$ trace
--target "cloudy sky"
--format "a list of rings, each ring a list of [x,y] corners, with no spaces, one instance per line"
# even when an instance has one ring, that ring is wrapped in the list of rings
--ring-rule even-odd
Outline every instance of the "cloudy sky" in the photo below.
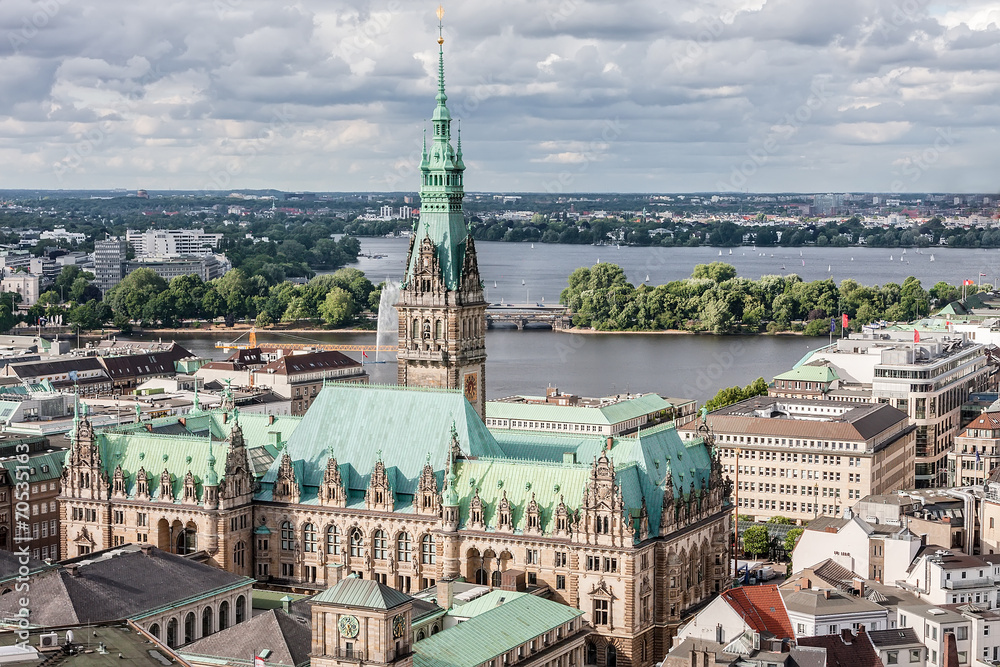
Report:
[[[1000,148],[1000,4],[992,0],[454,0],[445,7],[446,80],[453,116],[461,118],[469,191],[796,191],[997,192]],[[102,0],[1,0],[0,16],[0,188],[75,188],[222,189],[274,187],[287,190],[412,190],[422,128],[432,112],[437,45],[436,4],[402,0],[173,0],[149,3]]]

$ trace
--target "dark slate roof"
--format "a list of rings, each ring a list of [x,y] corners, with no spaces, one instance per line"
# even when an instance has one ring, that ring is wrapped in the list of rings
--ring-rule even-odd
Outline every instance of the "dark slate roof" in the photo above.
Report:
[[[40,362],[30,362],[15,364],[10,364],[10,370],[20,378],[48,375],[58,375],[66,373],[72,370],[81,371],[89,371],[102,370],[103,367],[98,357],[72,357],[72,358]]]
[[[261,365],[265,363],[259,347],[247,349],[238,349],[225,360],[241,366],[254,365]]]
[[[121,378],[136,377],[175,373],[174,362],[193,355],[189,352],[175,343],[168,351],[145,354],[128,355],[113,357],[102,357],[100,361],[110,376],[115,379]]]
[[[56,567],[37,573],[31,581],[32,601],[30,621],[34,626],[50,627],[140,618],[148,612],[251,582],[249,578],[235,575],[223,570],[153,548],[145,555],[136,545],[126,545],[63,561]],[[0,618],[13,617],[19,608],[17,595],[0,595]],[[76,565],[76,574],[71,574],[72,565]]]
[[[285,355],[259,369],[258,373],[271,373],[290,376],[297,374],[319,372],[324,370],[351,367],[362,368],[361,363],[338,351],[323,351],[312,353]]]
[[[20,557],[15,552],[0,549],[0,582],[1,582],[18,575],[21,566]],[[31,571],[33,571],[46,566],[41,560],[29,557],[25,563]]]
[[[373,580],[360,579],[350,576],[312,598],[312,602],[373,609],[391,609],[409,602],[411,597],[401,592]]]
[[[875,647],[882,648],[915,644],[920,644],[921,640],[917,636],[913,628],[899,628],[897,629],[870,631],[868,633],[870,640]]]
[[[862,626],[857,635],[852,637],[850,630],[843,630],[841,634],[798,638],[798,645],[825,648],[827,652],[826,667],[882,667],[882,662]]]
[[[311,646],[311,628],[282,610],[273,609],[188,645],[179,651],[184,657],[193,658],[206,656],[225,660],[234,659],[245,660],[249,656],[256,655],[266,648],[272,652],[266,660],[267,664],[286,665],[291,667],[308,663]]]

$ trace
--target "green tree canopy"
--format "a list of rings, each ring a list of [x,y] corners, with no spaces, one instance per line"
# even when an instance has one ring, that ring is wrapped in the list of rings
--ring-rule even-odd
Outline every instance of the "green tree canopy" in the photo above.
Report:
[[[745,553],[753,556],[765,555],[769,552],[770,544],[770,539],[766,525],[757,524],[748,528],[742,533],[743,547]]]

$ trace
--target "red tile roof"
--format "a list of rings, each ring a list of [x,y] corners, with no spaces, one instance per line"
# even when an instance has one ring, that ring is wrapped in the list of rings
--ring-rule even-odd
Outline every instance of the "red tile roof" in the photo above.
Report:
[[[776,584],[741,587],[732,589],[722,594],[722,598],[738,613],[751,628],[758,632],[766,632],[780,639],[795,637],[789,617]]]
[[[862,625],[857,635],[853,637],[850,630],[842,630],[840,634],[798,638],[798,646],[825,648],[827,652],[826,667],[882,667],[882,663]]]

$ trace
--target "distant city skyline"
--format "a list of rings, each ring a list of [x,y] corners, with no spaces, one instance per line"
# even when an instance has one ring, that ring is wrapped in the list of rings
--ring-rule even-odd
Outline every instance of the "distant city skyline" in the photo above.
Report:
[[[445,4],[446,84],[452,114],[462,122],[470,192],[733,193],[996,193],[1000,81],[994,66],[1000,49],[1000,6],[981,0],[709,0],[599,2],[584,0],[494,0],[486,3],[456,2]],[[287,7],[258,0],[184,1],[157,6],[12,0],[0,4],[0,187],[21,189],[280,190],[328,192],[416,192],[420,141],[431,112],[437,49],[436,3],[404,3],[399,0],[306,0]]]

